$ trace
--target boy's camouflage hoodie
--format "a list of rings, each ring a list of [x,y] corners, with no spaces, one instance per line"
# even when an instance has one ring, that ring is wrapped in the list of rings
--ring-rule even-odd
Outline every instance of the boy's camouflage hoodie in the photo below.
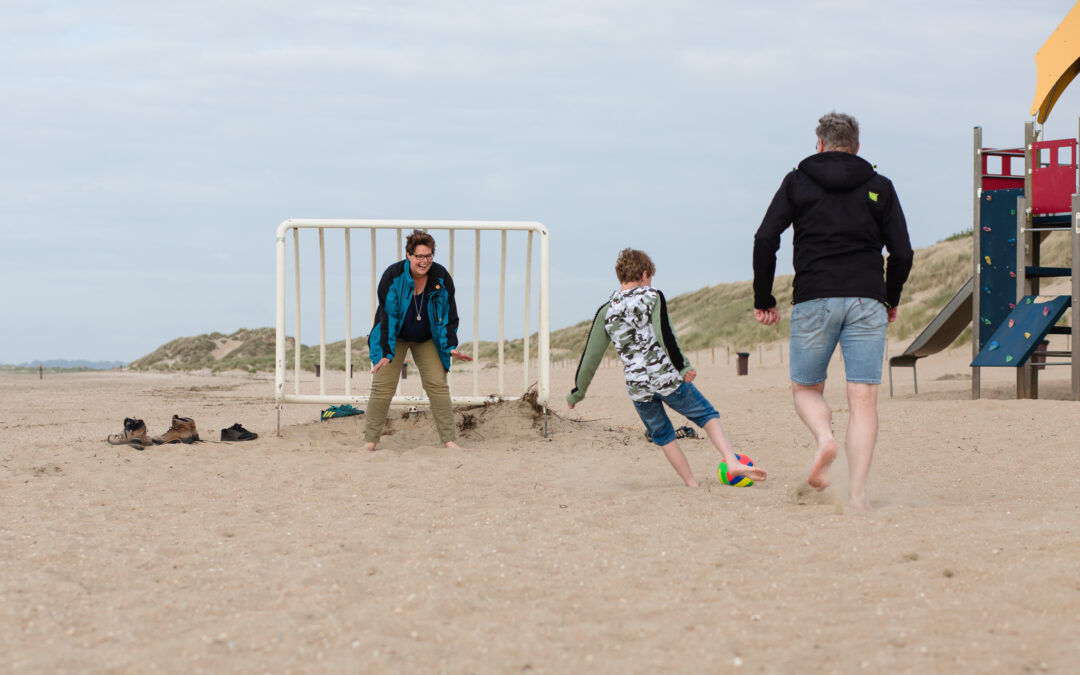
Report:
[[[666,300],[661,292],[650,287],[642,286],[615,293],[596,313],[575,378],[575,386],[567,400],[571,406],[582,400],[608,345],[614,343],[616,351],[623,362],[627,391],[632,400],[643,402],[651,400],[655,394],[669,395],[676,390],[691,367],[678,346],[667,315]]]

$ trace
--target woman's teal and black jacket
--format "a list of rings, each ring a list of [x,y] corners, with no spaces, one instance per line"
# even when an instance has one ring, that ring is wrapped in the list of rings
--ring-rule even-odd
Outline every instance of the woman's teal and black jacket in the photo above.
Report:
[[[393,264],[384,272],[378,286],[378,306],[373,327],[368,339],[370,357],[373,364],[385,357],[393,361],[397,338],[402,325],[404,315],[414,298],[414,282],[409,270],[408,259]],[[458,346],[457,331],[459,320],[456,306],[454,284],[447,270],[436,262],[429,267],[424,299],[429,315],[433,340],[445,370],[449,371],[451,362],[450,351]]]

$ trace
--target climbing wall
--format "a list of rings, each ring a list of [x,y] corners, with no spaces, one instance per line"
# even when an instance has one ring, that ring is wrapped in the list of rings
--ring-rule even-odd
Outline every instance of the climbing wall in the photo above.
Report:
[[[980,318],[979,345],[980,351],[989,341],[991,336],[1003,324],[1015,305],[1016,293],[1016,266],[1017,198],[1024,195],[1023,189],[1000,189],[996,190],[984,190],[981,196],[980,221],[980,251],[982,258],[979,262],[980,268]]]
[[[979,367],[1018,367],[1024,363],[1071,304],[1071,296],[1024,296],[1002,325],[989,336],[986,345],[975,358],[971,365]]]

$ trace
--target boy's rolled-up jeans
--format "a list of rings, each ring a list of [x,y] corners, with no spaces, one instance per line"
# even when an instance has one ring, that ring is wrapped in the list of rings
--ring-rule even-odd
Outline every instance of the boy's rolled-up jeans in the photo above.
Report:
[[[719,418],[717,411],[692,383],[684,382],[670,395],[654,394],[652,400],[645,402],[633,401],[635,409],[648,430],[654,444],[662,446],[676,440],[675,430],[664,408],[665,404],[701,428],[710,420]]]

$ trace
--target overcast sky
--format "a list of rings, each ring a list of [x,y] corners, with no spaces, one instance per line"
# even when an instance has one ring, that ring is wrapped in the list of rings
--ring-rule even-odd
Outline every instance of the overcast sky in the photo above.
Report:
[[[59,358],[134,360],[175,337],[274,325],[274,230],[287,217],[537,220],[551,234],[553,329],[588,318],[616,285],[611,266],[618,250],[629,245],[650,251],[659,266],[655,283],[670,296],[717,283],[751,279],[752,236],[784,173],[813,150],[816,119],[832,109],[856,115],[862,125],[862,154],[896,184],[916,248],[971,227],[972,127],[981,125],[987,146],[1020,146],[1035,88],[1034,54],[1074,4],[1063,0],[859,1],[585,0],[526,2],[483,0],[305,1],[189,0],[185,2],[4,0],[0,5],[0,203],[4,212],[0,233],[0,364]],[[1077,84],[1059,102],[1045,127],[1048,139],[1076,136],[1080,101]],[[369,311],[362,309],[357,332],[367,333]],[[790,271],[790,250],[784,250],[780,271]],[[305,323],[303,342],[319,341]]]

